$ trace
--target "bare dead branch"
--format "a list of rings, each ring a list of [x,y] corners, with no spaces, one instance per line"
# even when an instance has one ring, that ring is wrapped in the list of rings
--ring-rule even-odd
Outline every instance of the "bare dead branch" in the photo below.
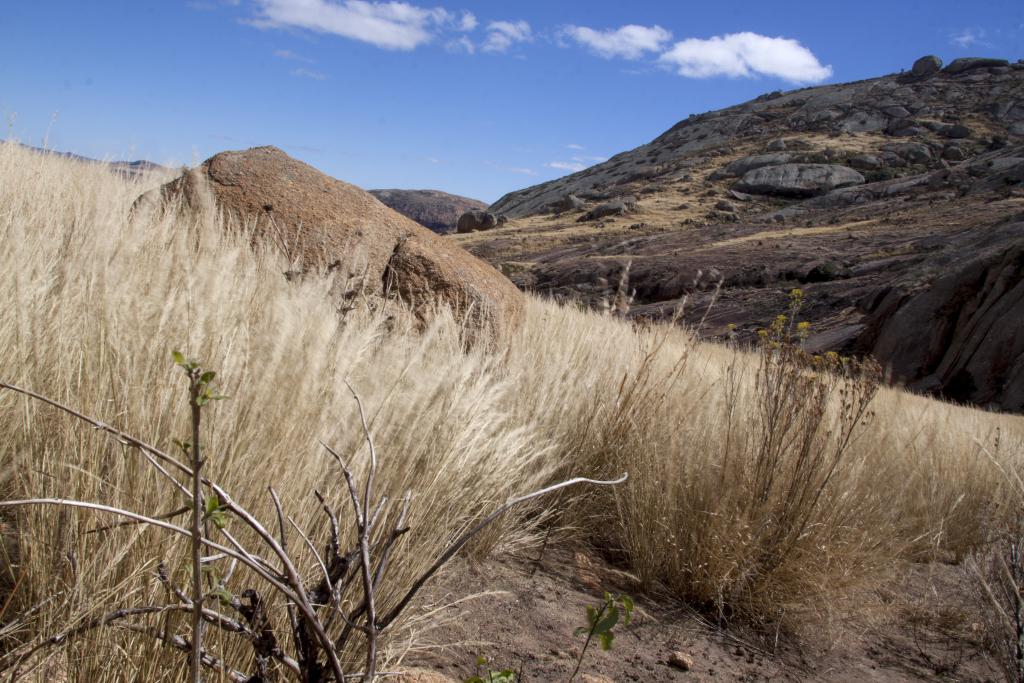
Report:
[[[380,622],[381,630],[386,629],[409,603],[422,586],[470,540],[506,511],[519,504],[571,486],[584,483],[602,486],[620,485],[628,480],[628,474],[623,474],[619,479],[605,481],[579,477],[567,480],[524,495],[510,499],[466,532],[448,547],[428,570],[419,577],[405,595]]]

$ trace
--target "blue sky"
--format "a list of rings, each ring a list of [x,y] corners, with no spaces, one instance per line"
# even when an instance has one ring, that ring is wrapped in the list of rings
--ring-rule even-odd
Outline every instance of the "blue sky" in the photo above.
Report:
[[[648,141],[688,115],[742,102],[767,91],[866,78],[908,68],[916,57],[933,52],[946,60],[971,55],[1024,59],[1024,3],[1017,1],[910,0],[879,2],[674,2],[656,1],[383,2],[360,0],[188,0],[5,1],[0,8],[0,111],[10,137],[94,157],[192,164],[220,151],[272,143],[332,175],[364,187],[436,188],[493,202],[503,193],[553,178]]]

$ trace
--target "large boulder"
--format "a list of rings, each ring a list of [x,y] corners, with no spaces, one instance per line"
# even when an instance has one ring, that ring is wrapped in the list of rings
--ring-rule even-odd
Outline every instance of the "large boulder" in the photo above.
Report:
[[[342,298],[364,292],[378,296],[395,295],[407,302],[420,320],[425,320],[439,307],[448,307],[466,320],[471,338],[505,336],[519,323],[523,308],[523,296],[504,275],[455,244],[385,206],[366,191],[326,175],[274,147],[261,147],[220,153],[165,186],[144,195],[138,203],[155,203],[190,210],[214,210],[224,215],[229,225],[240,225],[251,234],[254,243],[268,243],[280,247],[301,272],[334,273]]]
[[[945,73],[954,75],[981,68],[1008,66],[1008,60],[992,58],[968,57],[954,59],[953,61],[942,70]]]
[[[608,202],[598,205],[580,217],[576,222],[586,222],[603,218],[623,215],[635,209],[636,203],[634,197],[629,197],[622,199]]]
[[[723,170],[724,175],[736,177],[742,176],[748,172],[757,168],[784,164],[792,161],[793,155],[785,152],[774,152],[744,157],[730,162]]]
[[[495,229],[504,222],[500,216],[485,210],[471,210],[465,212],[459,217],[456,228],[456,233],[467,233]]]
[[[928,55],[920,58],[914,62],[911,70],[911,74],[916,77],[925,77],[931,75],[940,71],[943,64],[942,60],[936,56],[932,55]]]
[[[835,189],[863,184],[866,179],[858,172],[845,166],[829,164],[783,164],[758,168],[747,172],[734,187],[741,192],[796,197],[809,197],[824,194]]]
[[[578,210],[585,208],[586,202],[573,194],[568,194],[551,203],[548,207],[554,212],[561,213]]]

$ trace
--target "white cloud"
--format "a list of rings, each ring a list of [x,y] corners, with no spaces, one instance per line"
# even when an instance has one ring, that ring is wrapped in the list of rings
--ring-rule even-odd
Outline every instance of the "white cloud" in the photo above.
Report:
[[[510,172],[520,174],[531,176],[537,175],[536,171],[532,169],[528,168],[522,168],[512,167],[505,169]]]
[[[273,52],[273,56],[281,59],[306,63],[315,63],[314,60],[309,59],[290,50],[284,49],[280,49]]]
[[[467,32],[474,30],[478,25],[478,21],[475,15],[471,12],[467,11],[463,11],[458,27],[460,31]]]
[[[553,161],[545,164],[546,167],[553,169],[574,172],[583,171],[586,167],[583,163],[576,161],[567,162],[565,161]]]
[[[744,32],[705,39],[690,38],[677,43],[660,57],[659,61],[677,70],[680,75],[695,78],[703,78],[715,76],[748,77],[759,75],[773,76],[797,83],[822,81],[832,75],[832,66],[823,66],[811,51],[804,47],[796,40],[779,37],[772,38],[749,32]]]
[[[461,36],[458,38],[450,41],[445,45],[446,51],[453,53],[465,52],[467,54],[474,54],[476,50],[474,43],[467,36]]]
[[[369,43],[385,49],[410,50],[431,41],[437,27],[450,23],[454,17],[442,8],[423,8],[403,2],[382,2],[361,0],[256,0],[260,15],[251,23],[262,28],[292,27],[332,34]]]
[[[299,68],[289,71],[291,75],[302,78],[306,78],[314,80],[322,81],[327,79],[327,75],[321,72],[305,68]]]
[[[651,27],[629,24],[613,30],[597,30],[587,27],[570,25],[564,29],[563,34],[580,44],[588,47],[598,55],[607,58],[620,57],[631,60],[639,59],[647,52],[660,52],[673,35],[669,31],[657,25]]]
[[[965,49],[977,44],[984,44],[983,39],[986,33],[982,30],[969,28],[955,34],[950,37],[950,42],[960,48]]]
[[[581,151],[585,149],[585,147],[581,145],[577,144],[568,144],[565,146],[567,149]]]
[[[487,52],[505,52],[513,45],[520,42],[528,42],[532,40],[532,31],[528,22],[524,21],[511,22],[507,21],[493,21],[487,26],[488,35],[481,49]]]
[[[545,167],[563,171],[576,172],[581,171],[595,163],[607,161],[607,157],[591,155],[573,155],[569,161],[552,161],[545,164]],[[584,148],[580,145],[566,145],[571,149],[581,150]]]

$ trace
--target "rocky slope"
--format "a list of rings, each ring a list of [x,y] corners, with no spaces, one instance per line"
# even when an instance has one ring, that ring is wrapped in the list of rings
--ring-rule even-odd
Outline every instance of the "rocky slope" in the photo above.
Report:
[[[459,217],[466,211],[484,209],[488,206],[484,202],[435,190],[417,190],[380,189],[368,191],[385,205],[401,214],[438,233],[454,232]]]
[[[957,60],[943,69],[936,58],[924,58],[906,72],[858,82],[767,94],[743,105],[687,118],[648,144],[573,175],[506,195],[490,208],[513,219],[497,230],[455,237],[461,244],[505,270],[521,287],[596,304],[612,299],[620,284],[633,299],[616,305],[634,317],[662,318],[675,314],[684,300],[683,314],[691,321],[704,321],[704,335],[748,339],[787,308],[789,290],[802,287],[806,304],[800,315],[812,323],[809,349],[874,354],[888,368],[893,381],[953,399],[1016,411],[1024,410],[1024,266],[1024,63],[982,59]]]

